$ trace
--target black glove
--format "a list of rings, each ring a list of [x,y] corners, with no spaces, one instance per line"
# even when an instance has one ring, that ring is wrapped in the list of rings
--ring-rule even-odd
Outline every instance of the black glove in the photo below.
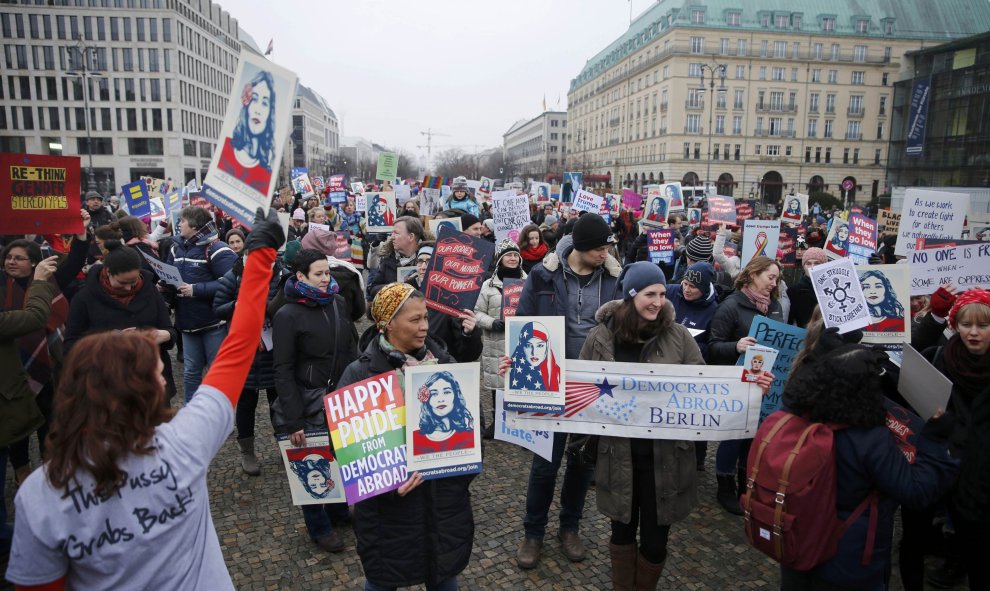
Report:
[[[504,332],[505,328],[505,324],[504,320],[498,319],[500,320],[494,320],[492,324],[491,330],[495,332]]]
[[[814,350],[815,355],[824,355],[844,345],[852,343],[859,343],[864,336],[862,331],[856,330],[840,335],[838,331],[838,327],[832,327],[825,330],[820,337],[818,342]]]
[[[270,209],[266,219],[263,210],[260,206],[257,210],[252,230],[245,239],[244,249],[248,252],[260,248],[272,248],[276,250],[285,243],[285,235],[278,218],[277,211],[273,208]]]
[[[874,253],[869,256],[868,260],[868,264],[875,265],[884,264],[885,262],[883,256],[879,253]]]

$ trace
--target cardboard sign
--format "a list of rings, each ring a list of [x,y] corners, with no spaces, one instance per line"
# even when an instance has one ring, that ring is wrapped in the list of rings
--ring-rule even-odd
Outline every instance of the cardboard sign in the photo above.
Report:
[[[485,273],[493,260],[495,245],[484,238],[471,236],[447,227],[441,227],[438,236],[433,256],[427,269],[425,291],[426,303],[428,307],[456,317],[462,315],[465,310],[473,313]]]
[[[566,367],[564,316],[516,316],[506,319],[505,335],[506,355],[511,359],[511,366],[505,374],[505,406],[506,410],[559,413],[565,409],[564,378]]]
[[[557,416],[541,413],[507,413],[511,425],[534,430],[542,429],[560,432],[655,439],[710,441],[751,438],[758,428],[762,391],[756,384],[742,382],[739,367],[650,364],[570,360],[566,376],[566,410]]]
[[[75,157],[47,156],[28,154],[1,153],[0,158],[0,234],[81,234],[84,229],[80,212],[80,159]]]
[[[397,177],[398,157],[396,154],[388,152],[382,152],[379,156],[376,172],[376,180],[390,181]]]
[[[328,433],[324,431],[305,431],[306,445],[298,448],[292,446],[288,434],[275,434],[286,472],[293,505],[297,506],[346,502],[343,483],[339,465],[330,446]]]
[[[572,209],[578,211],[584,211],[599,214],[602,208],[603,202],[603,198],[582,189],[577,191],[574,198]]]
[[[878,239],[877,221],[862,215],[854,213],[850,215],[849,222],[848,253],[856,264],[867,264],[870,256],[877,251]]]
[[[396,281],[400,283],[405,283],[411,278],[415,276],[417,272],[417,267],[415,265],[411,266],[397,267],[397,276]]]
[[[764,374],[768,369],[773,367],[779,354],[779,351],[771,347],[760,345],[754,345],[747,348],[743,355],[744,359],[742,377],[743,382],[757,382]]]
[[[357,181],[350,184],[352,193],[364,193],[365,189],[363,182]]]
[[[966,224],[964,227],[962,238],[969,239],[984,242],[990,242],[990,214],[971,214],[967,218]]]
[[[395,195],[397,205],[401,206],[411,199],[412,195],[411,192],[411,188],[407,185],[395,185],[393,188]]]
[[[203,193],[211,203],[250,229],[258,206],[267,214],[277,178],[277,173],[292,125],[291,113],[298,78],[293,72],[275,65],[264,57],[244,49],[239,57],[219,142],[203,185]],[[248,122],[260,119],[257,125]]]
[[[507,419],[507,412],[504,406],[504,395],[502,390],[495,390],[496,399],[494,408],[495,424],[495,439],[517,445],[532,452],[548,461],[552,461],[553,433],[545,430],[531,430],[510,425]]]
[[[335,174],[326,178],[326,187],[329,192],[346,192],[347,190],[346,175],[342,174]]]
[[[622,206],[633,211],[639,211],[643,206],[643,196],[628,188],[624,188],[622,192]]]
[[[606,213],[610,215],[617,215],[621,209],[621,195],[610,193],[606,193],[603,200],[603,204],[600,212],[604,218]]]
[[[901,351],[906,342],[910,342],[911,334],[910,301],[910,269],[908,265],[857,265],[856,267],[871,319],[870,324],[863,328],[864,336],[862,343],[882,346],[887,351]]]
[[[516,195],[511,191],[492,193],[492,216],[496,242],[507,238],[513,242],[517,242],[522,228],[531,222],[529,212],[528,195]]]
[[[405,427],[405,403],[402,389],[395,371],[390,371],[333,391],[324,397],[324,405],[331,437],[340,467],[347,503],[352,504],[398,488],[407,478]]]
[[[990,242],[977,244],[922,250],[916,250],[908,257],[911,273],[911,295],[931,295],[941,286],[951,283],[963,291],[974,288],[990,289]]]
[[[684,211],[686,206],[683,197],[684,192],[680,182],[657,185],[660,193],[669,199],[669,211]]]
[[[901,216],[901,214],[889,211],[890,210],[880,210],[878,213],[877,223],[878,221],[878,232],[881,234],[898,234]]]
[[[125,206],[130,214],[135,217],[141,218],[150,216],[151,212],[151,207],[147,185],[144,181],[136,181],[121,187],[125,202]]]
[[[755,214],[755,200],[743,200],[735,202],[735,204],[737,221],[742,222],[753,218]]]
[[[439,235],[440,229],[445,226],[449,226],[458,232],[463,232],[462,221],[460,217],[450,218],[432,219],[428,220],[428,228],[430,232],[434,237]]]
[[[779,235],[778,248],[777,252],[781,255],[779,261],[782,266],[786,268],[791,268],[795,266],[797,262],[797,253],[796,248],[798,232],[798,227],[787,224],[782,224]]]
[[[834,260],[848,256],[849,230],[849,226],[847,221],[838,217],[834,217],[830,222],[825,243],[823,247],[829,260]]]
[[[548,183],[532,183],[530,189],[531,193],[535,196],[537,203],[549,203],[551,200],[551,185]]]
[[[756,256],[764,256],[775,260],[779,242],[781,222],[779,219],[773,220],[760,220],[751,219],[743,221],[742,249],[740,267],[744,267]]]
[[[308,174],[308,168],[301,167],[291,169],[291,184],[295,193],[301,195],[303,199],[315,196],[313,186]]]
[[[583,188],[583,173],[579,172],[564,172],[561,185],[560,200],[569,202],[573,201],[575,194]]]
[[[397,207],[394,192],[376,192],[374,193],[366,193],[364,196],[366,201],[367,211],[367,232],[372,233],[390,233],[397,216]]]
[[[735,201],[730,197],[716,196],[714,197],[708,197],[706,203],[707,203],[708,221],[711,223],[733,225],[737,225],[737,211]]]
[[[784,197],[784,204],[780,218],[783,223],[799,224],[808,211],[808,202],[809,196],[804,194],[796,194]]]
[[[421,188],[419,194],[420,214],[424,216],[434,216],[443,210],[441,190],[430,188]]]
[[[645,202],[645,206],[642,213],[641,220],[645,221],[662,222],[666,223],[671,204],[671,197],[663,192],[659,186],[653,186],[647,190]]]
[[[311,178],[313,186],[313,189],[316,194],[322,194],[325,187],[324,177],[319,176],[314,176]]]
[[[794,360],[801,349],[807,334],[806,329],[790,325],[762,316],[756,316],[751,324],[747,336],[754,338],[758,345],[775,349],[778,353],[772,364],[764,364],[764,367],[770,367],[774,377],[774,381],[768,393],[763,397],[760,412],[760,421],[782,407],[782,395]],[[741,354],[737,362],[737,366],[743,366],[745,362],[745,356]]]
[[[674,253],[676,245],[675,240],[675,232],[671,229],[662,229],[652,230],[647,230],[647,245],[650,262],[656,264],[663,263],[668,265],[673,263]]]
[[[952,382],[909,344],[905,344],[903,351],[903,357],[898,380],[898,390],[919,415],[926,420],[932,417],[939,409],[946,410],[953,386]]]
[[[936,238],[960,238],[970,202],[969,194],[957,193],[912,187],[906,190],[903,203],[902,213],[895,250],[896,256],[906,256],[915,250],[916,243],[915,239],[919,237]]]
[[[482,472],[481,439],[481,421],[479,397],[480,375],[480,363],[471,363],[409,366],[405,370],[405,391],[409,393],[406,410],[407,421],[406,442],[408,472],[417,472],[426,480]]]
[[[494,184],[493,179],[488,178],[483,176],[479,182],[478,186],[476,190],[481,193],[485,196],[490,195],[493,189]]]
[[[851,259],[842,258],[815,266],[810,271],[810,276],[821,311],[826,328],[838,327],[840,334],[863,328],[871,323],[870,315],[856,270]]]
[[[525,279],[507,279],[503,280],[501,309],[500,316],[502,320],[515,316],[516,312],[525,283]]]
[[[160,280],[177,288],[187,284],[183,280],[178,269],[174,266],[164,262],[153,256],[147,254],[146,252],[139,250],[146,261],[152,268]]]
[[[700,208],[689,208],[687,211],[689,225],[694,226],[700,224],[702,220],[703,210]]]

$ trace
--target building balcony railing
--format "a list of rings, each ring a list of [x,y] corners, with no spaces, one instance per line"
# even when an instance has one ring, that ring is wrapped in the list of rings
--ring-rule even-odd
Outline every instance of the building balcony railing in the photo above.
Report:
[[[692,128],[691,126],[685,124],[684,131],[685,134],[696,135],[705,133],[702,126]]]
[[[744,105],[740,103],[737,103],[733,105],[733,110],[737,111],[741,111],[745,110],[745,109]]]
[[[850,107],[847,111],[847,116],[850,117],[862,118],[865,112],[862,107],[858,108],[854,108]]]
[[[661,112],[667,112],[668,108],[668,102],[663,102],[660,104],[660,108]]]
[[[848,133],[848,131],[845,135],[845,140],[861,141],[863,136],[862,137],[862,133]]]
[[[685,108],[689,110],[704,110],[704,101],[699,101],[685,100]]]
[[[809,113],[813,113],[815,114],[819,113],[819,107],[816,105],[809,108]]]
[[[796,134],[797,133],[793,130],[788,130],[783,132],[783,137],[788,138],[794,138]]]
[[[768,106],[767,104],[762,102],[758,102],[756,105],[756,111],[759,112],[764,112],[766,111]]]
[[[766,135],[766,131],[763,129],[756,129],[754,133],[754,136],[758,137],[762,137]]]
[[[826,107],[825,112],[827,114],[835,114],[835,110],[834,106],[832,107]]]
[[[613,118],[609,120],[609,127],[616,127],[620,124],[620,119],[618,118]]]

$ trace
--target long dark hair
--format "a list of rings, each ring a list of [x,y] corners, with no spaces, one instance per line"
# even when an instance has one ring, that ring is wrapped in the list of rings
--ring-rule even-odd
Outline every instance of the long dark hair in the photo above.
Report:
[[[632,300],[624,300],[614,312],[612,329],[615,340],[620,343],[631,344],[644,342],[660,334],[669,322],[667,315],[667,303],[666,301],[656,319],[646,322],[639,316]]]
[[[433,373],[420,389],[428,391],[433,384],[440,380],[444,380],[451,384],[454,394],[454,407],[448,417],[453,431],[469,431],[473,429],[473,418],[469,410],[460,385],[451,373],[446,371]],[[442,424],[442,419],[434,415],[427,398],[422,404],[420,415],[420,429],[422,433],[428,435],[436,431]]]
[[[110,497],[124,482],[127,474],[119,467],[129,454],[148,455],[154,452],[152,443],[156,427],[172,418],[174,411],[164,405],[165,390],[159,380],[159,349],[150,334],[139,331],[97,333],[83,338],[68,354],[56,395],[54,419],[47,440],[48,460],[47,477],[54,489],[67,489],[80,471],[89,472],[95,481],[94,493],[102,498]]]
[[[538,234],[540,243],[543,244],[545,243],[542,233],[536,224],[526,224],[520,233],[517,243],[521,251],[530,247],[528,240],[529,234],[534,231]]]
[[[885,291],[884,300],[879,305],[873,305],[868,302],[867,303],[871,316],[882,318],[903,318],[905,310],[902,304],[898,301],[897,296],[887,276],[879,270],[870,270],[861,274],[859,279],[860,283],[869,278],[879,279]]]
[[[254,147],[249,126],[249,110],[250,102],[243,106],[239,115],[231,139],[234,149],[245,149],[254,157],[265,170],[271,172],[274,157],[275,139],[276,91],[272,74],[267,71],[260,71],[249,83],[252,89],[262,83],[266,83],[270,90],[269,107],[270,108],[264,131],[257,138],[258,143],[256,148]]]
[[[785,387],[783,397],[789,409],[811,421],[837,423],[854,427],[872,427],[885,425],[886,412],[883,402],[881,378],[881,363],[884,353],[857,344],[847,344],[813,360],[807,359],[797,371],[793,372]]]

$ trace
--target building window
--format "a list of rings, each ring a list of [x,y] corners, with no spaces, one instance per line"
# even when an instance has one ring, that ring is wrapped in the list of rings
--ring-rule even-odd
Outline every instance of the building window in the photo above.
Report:
[[[737,12],[729,12],[727,15],[727,25],[737,27],[741,26],[741,13]]]
[[[834,17],[824,17],[822,20],[822,30],[825,32],[834,32],[835,28],[835,21]]]
[[[787,43],[784,41],[774,41],[774,58],[786,58],[786,53]]]
[[[744,95],[744,90],[740,89],[736,89],[734,92],[734,102],[733,109],[743,109]]]
[[[196,141],[188,139],[183,139],[183,155],[191,157],[196,157]]]
[[[737,56],[741,57],[745,57],[747,54],[747,41],[744,39],[737,39]]]
[[[705,20],[705,12],[702,10],[692,10],[692,24],[704,24]]]
[[[684,154],[684,159],[689,159],[690,157],[690,143],[686,142],[683,144]]]
[[[863,45],[858,45],[854,47],[854,53],[853,58],[855,62],[865,62],[867,59],[867,46]]]
[[[745,79],[745,72],[746,66],[742,65],[737,65],[736,68],[736,79],[740,80]]]
[[[761,145],[757,144],[755,146],[755,155],[760,155],[761,153]]]
[[[700,133],[700,115],[692,114],[687,116],[685,132],[693,134]]]
[[[878,140],[883,140],[884,125],[882,122],[877,124],[877,128],[876,139]]]
[[[880,165],[881,163],[881,149],[877,148],[879,149],[875,149],[874,162],[875,165]]]
[[[851,78],[851,84],[856,85],[861,85],[865,84],[865,71],[853,71]]]
[[[850,97],[848,112],[849,115],[864,115],[864,97],[861,95],[854,95]]]
[[[795,67],[791,69],[791,81],[793,82],[797,82],[798,80],[798,68]]]
[[[880,96],[879,99],[879,110],[878,114],[882,116],[886,114],[886,108],[887,96]]]
[[[764,58],[768,57],[768,41],[766,40],[761,41],[760,57]]]
[[[802,21],[802,16],[798,14],[794,14],[792,18],[793,26],[794,29],[799,30],[801,29]]]
[[[759,80],[766,80],[767,70],[766,66],[760,66],[759,71]]]
[[[828,83],[831,84],[836,84],[837,82],[837,70],[829,70],[828,73]]]
[[[847,124],[847,128],[846,139],[855,140],[861,139],[860,122],[858,121],[849,121]]]
[[[760,16],[761,26],[764,28],[769,28],[771,15],[767,14],[763,14]]]
[[[776,28],[787,28],[789,25],[789,15],[776,15],[774,19]]]
[[[836,96],[833,92],[826,95],[826,102],[825,109],[826,113],[834,113],[835,111]]]
[[[825,152],[825,162],[826,164],[830,164],[831,160],[831,147],[826,147]]]
[[[695,143],[694,146],[694,159],[696,160],[700,160],[701,150],[701,144],[699,143]]]
[[[811,149],[810,147],[806,147],[804,163],[810,163],[811,159]]]
[[[702,64],[698,63],[690,63],[689,66],[689,70],[688,75],[694,78],[698,78],[702,76]]]
[[[816,147],[815,150],[815,162],[817,163],[821,163],[822,150],[821,147]]]
[[[768,145],[766,151],[766,156],[780,156],[780,145]]]
[[[810,112],[817,113],[819,109],[819,105],[820,93],[810,93],[809,110]]]
[[[734,147],[734,158],[735,162],[740,160],[741,152],[741,145],[739,144],[735,144]]]
[[[814,59],[819,60],[823,59],[823,43],[814,43],[813,55]]]
[[[821,79],[821,69],[815,69],[813,70],[812,71],[811,82],[814,83],[820,83]]]
[[[714,145],[713,143],[713,150],[712,154],[713,160],[719,160],[720,150],[720,145],[719,143],[715,143]]]
[[[869,33],[869,20],[865,19],[858,19],[856,25],[856,29],[857,33],[864,34]]]
[[[843,164],[849,164],[849,159],[850,149],[848,148],[844,148],[843,151]]]
[[[97,155],[113,155],[113,142],[112,138],[98,137],[92,137],[92,154]],[[81,138],[77,138],[77,154],[89,154],[89,149],[87,146],[87,138],[83,137]]]
[[[733,116],[733,135],[742,135],[742,116]]]
[[[725,125],[725,115],[718,115],[715,119],[715,133],[720,135],[725,133],[724,129]]]
[[[130,155],[163,155],[163,140],[159,138],[128,138],[128,150]]]
[[[785,73],[786,69],[783,67],[776,67],[776,66],[771,69],[772,80],[777,81],[785,81]]]
[[[860,153],[860,149],[856,147],[853,151],[853,163],[854,165],[859,163]]]
[[[720,55],[727,55],[729,50],[729,38],[720,38]]]
[[[812,138],[817,137],[817,125],[818,119],[808,119],[807,126],[807,137]]]
[[[781,135],[782,127],[782,118],[776,117],[769,117],[769,135],[773,137],[778,137]]]
[[[884,24],[884,32],[888,35],[892,35],[894,31],[894,23],[892,19],[887,19]]]
[[[704,37],[696,36],[698,37],[690,37],[691,54],[700,54],[704,53]]]
[[[831,61],[838,61],[840,52],[840,48],[839,44],[832,44],[830,57]]]
[[[826,119],[824,122],[824,129],[823,138],[833,138],[833,120]]]
[[[882,86],[887,86],[889,78],[888,79],[888,74],[889,73],[886,72],[882,73]]]

